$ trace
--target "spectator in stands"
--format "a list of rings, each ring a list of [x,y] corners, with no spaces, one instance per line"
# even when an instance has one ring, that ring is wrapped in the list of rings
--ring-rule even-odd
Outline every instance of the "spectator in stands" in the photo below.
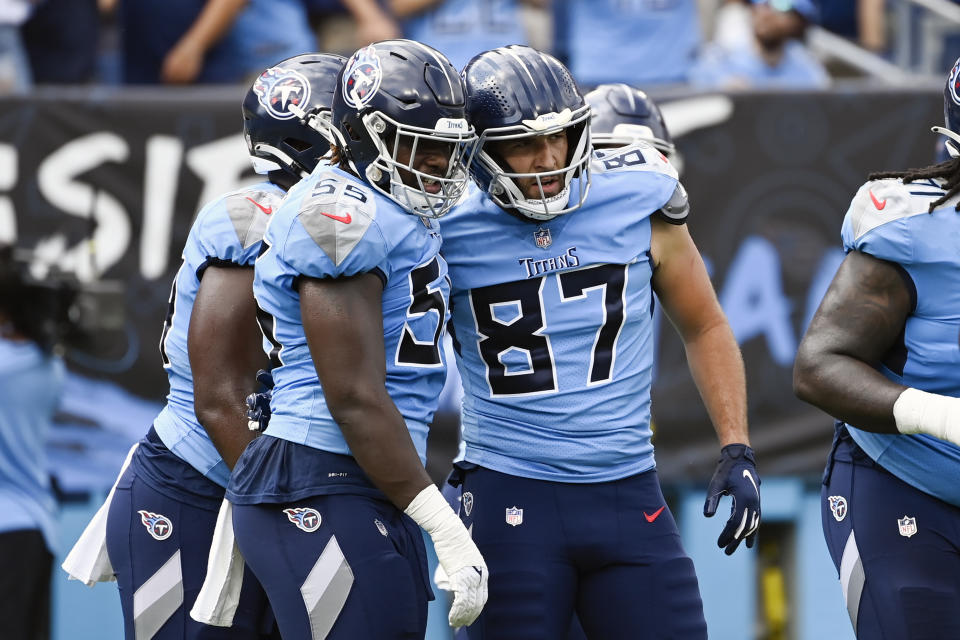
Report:
[[[38,84],[80,84],[92,81],[96,75],[100,28],[100,14],[97,0],[42,0],[20,31],[28,54],[34,81]]]
[[[527,44],[519,0],[390,0],[390,8],[402,23],[405,37],[425,43],[443,52],[457,69],[462,69],[473,56],[483,51],[511,44]]]
[[[702,40],[697,0],[554,0],[555,48],[558,57],[567,61],[573,75],[582,86],[591,87],[603,83],[623,82],[646,87],[655,85],[685,82]]]
[[[32,75],[20,33],[20,27],[29,16],[31,11],[31,0],[7,0],[0,3],[0,95],[14,93],[22,94],[27,92],[32,85]]]
[[[853,3],[849,0],[815,0],[819,16],[819,25],[829,31],[854,41],[862,47],[878,54],[883,54],[888,47],[886,28],[885,0],[857,0]]]
[[[306,6],[302,0],[106,0],[118,3],[124,72],[123,79],[126,84],[147,84],[238,83],[280,60],[316,50],[316,41],[308,22]]]
[[[758,87],[771,87],[797,89],[821,88],[829,85],[829,77],[822,65],[806,48],[802,41],[807,25],[816,18],[816,11],[810,0],[755,0],[746,12],[736,3],[728,4],[718,17],[717,37],[705,50],[690,74],[690,83],[698,87],[728,89]],[[743,19],[749,20],[750,29],[742,29]]]
[[[47,317],[38,318],[37,313],[48,308],[55,290],[41,291],[26,287],[20,270],[13,261],[11,249],[0,249],[0,564],[0,634],[6,640],[36,640],[49,637],[51,572],[56,536],[56,505],[46,467],[45,443],[59,400],[63,377],[63,362],[51,353],[51,340],[46,331],[51,325]]]

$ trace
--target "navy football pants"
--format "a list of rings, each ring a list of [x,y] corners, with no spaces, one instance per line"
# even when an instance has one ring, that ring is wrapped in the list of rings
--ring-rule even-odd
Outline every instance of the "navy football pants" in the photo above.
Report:
[[[470,465],[460,475],[462,494],[460,514],[490,568],[489,599],[479,619],[467,629],[470,640],[554,640],[567,637],[574,611],[590,640],[701,640],[708,637],[693,563],[683,550],[677,526],[663,498],[655,470],[611,482],[587,484],[558,483],[517,477]]]
[[[859,640],[940,640],[960,638],[960,510],[913,487],[894,476],[872,461],[842,427],[838,432],[824,478],[822,490],[822,521],[825,538],[841,581],[841,586],[851,620]]]
[[[219,505],[198,506],[160,492],[138,475],[132,462],[118,482],[110,507],[107,523],[107,545],[109,557],[116,573],[123,612],[126,640],[250,640],[266,636],[273,623],[264,593],[253,577],[246,571],[233,627],[223,628],[205,625],[193,620],[189,614],[203,583]]]
[[[282,636],[286,639],[375,640],[422,640],[426,631],[427,603],[432,597],[421,530],[413,521],[389,503],[355,494],[319,495],[292,503],[275,504],[234,505],[233,523],[237,542],[246,561],[266,590]]]

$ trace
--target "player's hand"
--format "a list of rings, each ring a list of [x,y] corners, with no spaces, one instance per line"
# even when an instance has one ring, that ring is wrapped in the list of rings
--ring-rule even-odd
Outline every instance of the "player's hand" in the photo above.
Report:
[[[455,628],[470,625],[476,620],[487,600],[489,571],[479,551],[462,522],[446,502],[434,484],[425,488],[404,511],[431,536],[439,563],[448,578],[450,589],[455,596],[448,617],[450,625]]]
[[[721,497],[728,494],[732,498],[731,515],[718,539],[718,546],[725,549],[727,555],[731,555],[745,538],[748,549],[754,545],[761,518],[759,487],[760,481],[756,471],[754,453],[749,446],[742,444],[730,444],[721,449],[721,457],[708,486],[704,510],[704,516],[711,517],[715,514]]]
[[[271,373],[265,370],[259,370],[257,373],[257,381],[266,389],[260,392],[249,394],[246,399],[247,408],[248,428],[253,431],[264,432],[268,425],[271,415],[270,403],[272,398],[272,390],[274,383]]]

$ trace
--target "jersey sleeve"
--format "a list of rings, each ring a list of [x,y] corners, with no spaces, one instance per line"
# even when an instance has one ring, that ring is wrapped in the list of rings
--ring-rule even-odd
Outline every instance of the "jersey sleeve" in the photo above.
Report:
[[[916,215],[928,213],[923,202],[916,202],[898,178],[866,182],[854,196],[843,222],[841,234],[844,251],[859,251],[880,259],[902,264],[912,263],[914,251],[911,232],[907,224],[908,219]]]
[[[269,185],[263,185],[259,188],[252,188],[231,193],[211,203],[202,209],[191,233],[202,256],[201,268],[214,264],[244,266],[252,266],[258,254],[270,215],[278,208],[282,198],[282,191]]]
[[[628,190],[632,199],[644,194],[644,204],[660,218],[672,224],[684,224],[689,214],[689,202],[687,192],[679,181],[676,170],[659,150],[643,142],[609,150],[600,150],[595,153],[592,171],[599,176],[626,176],[627,180],[620,178],[617,182],[629,184]]]
[[[311,191],[297,202],[289,201],[289,206],[297,206],[296,214],[291,217],[285,238],[280,249],[280,257],[298,273],[312,278],[333,278],[371,272],[384,280],[389,276],[389,245],[376,222],[377,200],[371,189],[330,172],[311,186]]]

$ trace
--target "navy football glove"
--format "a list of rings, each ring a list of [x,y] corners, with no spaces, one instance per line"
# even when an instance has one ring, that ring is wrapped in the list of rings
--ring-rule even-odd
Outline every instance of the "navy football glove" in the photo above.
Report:
[[[749,446],[742,444],[731,444],[722,448],[721,457],[708,486],[704,510],[704,516],[712,517],[716,512],[721,496],[728,495],[732,497],[731,515],[718,539],[718,546],[724,548],[727,555],[734,553],[741,541],[745,539],[747,548],[753,548],[759,526],[761,514],[759,488],[760,480],[756,471],[754,453]]]
[[[270,404],[272,396],[272,390],[274,383],[271,373],[265,370],[258,370],[257,375],[257,380],[262,386],[265,389],[261,392],[249,394],[246,399],[248,423],[248,428],[253,431],[264,432],[268,425],[271,414]]]

